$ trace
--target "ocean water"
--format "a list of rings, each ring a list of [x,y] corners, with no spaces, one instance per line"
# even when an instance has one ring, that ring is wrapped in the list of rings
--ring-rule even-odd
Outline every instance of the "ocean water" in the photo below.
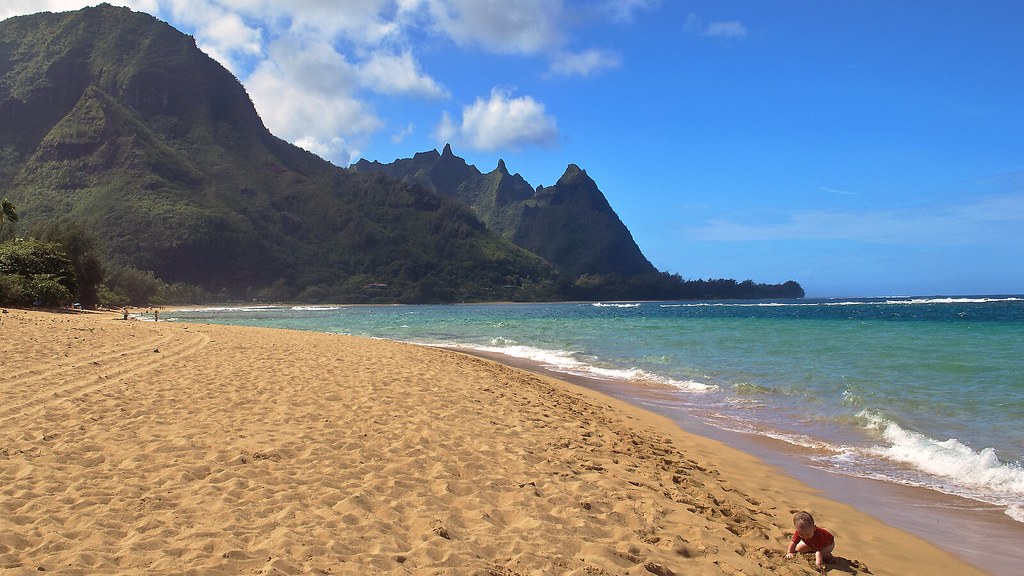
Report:
[[[268,306],[205,308],[164,314],[168,320],[290,328],[356,335],[502,354],[531,362],[557,372],[619,383],[638,391],[655,389],[671,408],[719,429],[771,437],[800,447],[809,465],[836,473],[923,487],[998,507],[1015,520],[1024,524],[1024,297],[982,297],[713,302],[502,304],[430,306]]]

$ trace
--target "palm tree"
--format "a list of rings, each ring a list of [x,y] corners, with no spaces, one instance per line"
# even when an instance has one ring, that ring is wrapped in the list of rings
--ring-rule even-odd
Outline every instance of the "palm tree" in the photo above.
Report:
[[[19,218],[14,205],[5,197],[0,203],[0,233],[2,233],[4,223],[8,221],[14,223],[18,222]]]

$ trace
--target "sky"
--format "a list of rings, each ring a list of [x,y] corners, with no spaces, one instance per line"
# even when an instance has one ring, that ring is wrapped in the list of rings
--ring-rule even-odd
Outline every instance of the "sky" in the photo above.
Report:
[[[110,1],[154,16],[195,37],[199,46],[241,80],[270,131],[343,167],[361,158],[388,162],[451,143],[455,154],[489,173],[501,159],[533,185],[553,185],[571,162],[588,171],[655,267],[688,278],[731,278],[773,283],[796,279],[811,297],[996,294],[1024,294],[1024,1],[1015,0],[948,1],[830,0],[160,0]],[[32,12],[73,10],[96,3],[68,0],[2,0],[0,19]]]

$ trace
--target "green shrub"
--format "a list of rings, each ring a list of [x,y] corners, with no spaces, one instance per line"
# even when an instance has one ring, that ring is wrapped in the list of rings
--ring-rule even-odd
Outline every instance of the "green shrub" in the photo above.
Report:
[[[121,308],[129,305],[130,301],[129,297],[126,293],[114,291],[106,285],[102,284],[97,289],[97,295],[100,306],[110,308]]]
[[[5,280],[3,291],[7,293],[4,302],[22,305],[34,303],[38,300],[48,305],[70,304],[77,288],[75,271],[71,262],[58,244],[41,242],[33,239],[17,238],[0,244],[0,275],[14,276],[17,281],[11,279]],[[20,290],[15,286],[20,283]]]
[[[31,303],[31,296],[26,293],[24,279],[20,276],[9,274],[0,274],[0,305],[26,305]]]
[[[180,282],[169,285],[165,284],[161,287],[157,295],[153,299],[152,303],[157,305],[178,304],[201,304],[210,301],[210,296],[201,287],[194,285]]]
[[[105,284],[108,289],[115,294],[123,295],[128,298],[128,304],[135,306],[149,306],[165,285],[152,271],[144,271],[128,266],[110,266],[107,272]]]
[[[72,302],[72,294],[65,285],[62,284],[58,278],[48,274],[38,274],[32,276],[28,281],[28,291],[32,296],[34,304],[38,303],[44,306],[57,307],[70,305]]]

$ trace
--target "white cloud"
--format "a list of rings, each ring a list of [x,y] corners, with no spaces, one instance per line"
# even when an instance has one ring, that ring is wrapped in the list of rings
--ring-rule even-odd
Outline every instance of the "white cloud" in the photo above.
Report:
[[[414,124],[409,123],[401,130],[399,132],[392,135],[391,139],[393,143],[400,143],[408,136],[413,133],[414,129]]]
[[[358,82],[358,73],[344,57],[327,44],[302,45],[286,40],[280,40],[271,46],[269,58],[260,63],[247,80],[248,90],[267,127],[277,135],[343,165],[347,165],[355,153],[349,141],[363,141],[383,125],[370,108],[353,94]]]
[[[281,33],[309,35],[321,38],[343,38],[362,45],[374,45],[383,43],[400,33],[402,11],[396,11],[393,2],[389,0],[291,0],[287,3],[276,0],[164,0],[176,5],[187,5],[216,4],[224,9],[264,23],[269,27]]]
[[[458,128],[452,120],[448,112],[446,111],[442,113],[442,118],[435,129],[434,134],[435,139],[442,142],[450,142],[457,136]]]
[[[518,148],[525,145],[551,145],[558,139],[558,132],[555,119],[546,113],[544,105],[529,96],[513,98],[508,91],[495,88],[488,99],[478,98],[472,105],[463,107],[461,124],[457,126],[446,112],[434,133],[439,140],[449,141],[455,140],[477,150],[494,150],[500,148]]]
[[[114,4],[155,15],[196,38],[197,45],[241,79],[268,128],[276,134],[341,163],[356,145],[362,146],[385,125],[371,105],[377,98],[401,95],[431,99],[449,98],[448,91],[417,58],[425,36],[431,41],[442,40],[491,53],[537,57],[548,64],[546,76],[589,76],[622,66],[622,56],[610,50],[570,47],[572,30],[598,21],[630,22],[638,12],[655,8],[662,0],[601,0],[591,3],[573,0],[290,0],[110,0]],[[541,103],[528,96],[514,98],[505,92],[497,91],[463,109],[457,126],[449,118],[450,130],[468,145],[481,148],[555,142],[557,125]],[[37,12],[81,9],[93,0],[4,0],[0,5],[0,17]],[[397,126],[409,119],[392,118]]]
[[[748,32],[746,27],[742,22],[736,21],[717,21],[706,24],[702,18],[695,14],[691,13],[688,16],[684,24],[684,29],[687,33],[726,39],[739,38],[746,36]]]
[[[562,76],[589,76],[605,70],[621,67],[622,61],[620,54],[603,50],[589,49],[582,52],[576,53],[564,52],[556,56],[549,70],[549,75]]]
[[[399,55],[376,53],[359,66],[359,73],[363,84],[369,89],[386,94],[408,93],[433,98],[447,97],[447,93],[436,81],[420,71],[419,65],[414,59],[410,51],[406,51]]]
[[[340,165],[348,165],[358,152],[384,125],[369,103],[368,92],[391,96],[402,94],[431,98],[447,98],[447,92],[435,79],[423,72],[411,49],[403,47],[402,28],[407,25],[408,10],[416,9],[417,2],[405,2],[396,7],[390,0],[295,0],[285,3],[268,0],[168,0],[174,19],[192,23],[199,45],[243,80],[265,124],[275,134]],[[243,70],[242,63],[248,61],[252,70]]]
[[[515,2],[504,0],[424,0],[435,27],[460,45],[474,45],[499,53],[533,54],[561,46],[565,41],[562,31],[563,4],[561,0],[519,0]]]
[[[237,75],[243,66],[236,61],[239,56],[246,56],[250,57],[259,56],[262,51],[262,43],[261,32],[258,28],[247,26],[240,16],[230,13],[212,14],[199,25],[196,30],[196,36],[199,40],[197,46]]]
[[[605,0],[604,9],[612,18],[615,21],[628,23],[633,21],[637,12],[644,10],[653,9],[661,4],[663,0]]]

